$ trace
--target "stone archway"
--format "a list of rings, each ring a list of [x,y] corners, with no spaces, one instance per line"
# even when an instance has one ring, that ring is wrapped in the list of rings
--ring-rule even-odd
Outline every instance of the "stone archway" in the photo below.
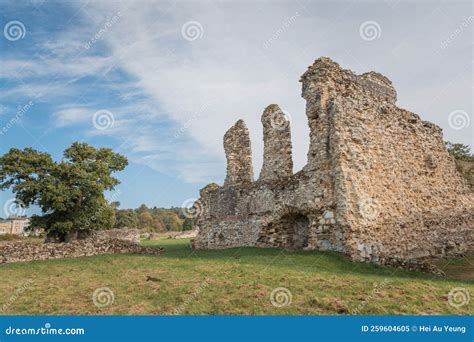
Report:
[[[276,221],[272,222],[262,229],[258,242],[262,246],[290,249],[301,249],[307,246],[308,242],[309,228],[309,220],[306,215],[299,213],[289,213],[286,214]]]

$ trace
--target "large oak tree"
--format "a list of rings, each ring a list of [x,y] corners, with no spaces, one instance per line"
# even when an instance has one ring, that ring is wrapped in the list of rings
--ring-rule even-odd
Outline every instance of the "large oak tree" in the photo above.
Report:
[[[49,154],[28,148],[22,150],[14,148],[0,158],[0,189],[4,190],[10,188],[16,196],[16,200],[27,207],[31,205],[38,205],[42,211],[42,215],[33,215],[31,223],[31,228],[45,228],[49,241],[67,241],[71,239],[85,237],[95,230],[110,228],[114,223],[114,210],[107,202],[104,196],[104,191],[113,189],[119,182],[111,173],[123,170],[128,164],[126,157],[120,155],[107,148],[97,149],[85,143],[76,142],[64,151],[64,158],[59,162],[55,162]]]

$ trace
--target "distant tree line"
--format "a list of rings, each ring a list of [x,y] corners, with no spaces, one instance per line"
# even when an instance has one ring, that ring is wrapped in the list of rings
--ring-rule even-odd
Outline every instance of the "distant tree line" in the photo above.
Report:
[[[137,228],[143,231],[150,232],[157,232],[180,231],[191,230],[193,227],[193,219],[186,216],[181,208],[175,208],[173,207],[169,209],[153,207],[154,208],[148,208],[144,203],[138,209],[119,209],[120,203],[118,202],[112,202],[111,205],[115,210],[115,228]]]

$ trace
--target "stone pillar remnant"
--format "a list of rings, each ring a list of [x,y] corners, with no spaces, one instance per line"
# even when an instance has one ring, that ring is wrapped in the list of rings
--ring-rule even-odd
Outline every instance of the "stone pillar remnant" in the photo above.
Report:
[[[251,144],[248,130],[243,120],[239,120],[224,134],[224,146],[227,162],[227,173],[225,181],[225,185],[234,184],[239,184],[253,181],[253,172],[252,161]]]
[[[293,172],[292,149],[290,123],[289,117],[276,104],[272,104],[265,109],[261,119],[263,127],[264,152],[263,159],[263,164],[260,175],[259,180],[274,180],[291,176]]]

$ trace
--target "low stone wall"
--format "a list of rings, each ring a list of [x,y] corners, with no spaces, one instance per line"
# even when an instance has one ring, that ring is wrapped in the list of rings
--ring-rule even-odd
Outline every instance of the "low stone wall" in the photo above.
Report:
[[[197,235],[197,230],[189,230],[191,231],[186,231],[180,232],[180,233],[173,236],[171,236],[171,238],[178,239],[191,238],[195,238]]]
[[[140,233],[138,229],[110,229],[108,230],[104,230],[96,232],[95,235],[98,238],[108,238],[129,241],[139,243],[140,241]]]
[[[27,261],[70,258],[109,254],[134,254],[159,255],[163,253],[163,248],[151,247],[144,247],[134,242],[112,238],[97,237],[66,243],[44,243],[40,244],[36,243],[20,241],[10,242],[0,245],[0,263],[27,262]]]
[[[189,238],[193,238],[197,236],[198,232],[197,230],[191,230],[187,231],[171,231],[164,233],[158,233],[154,232],[148,233],[143,233],[141,234],[141,238],[148,240],[155,240],[163,238],[174,239]]]

